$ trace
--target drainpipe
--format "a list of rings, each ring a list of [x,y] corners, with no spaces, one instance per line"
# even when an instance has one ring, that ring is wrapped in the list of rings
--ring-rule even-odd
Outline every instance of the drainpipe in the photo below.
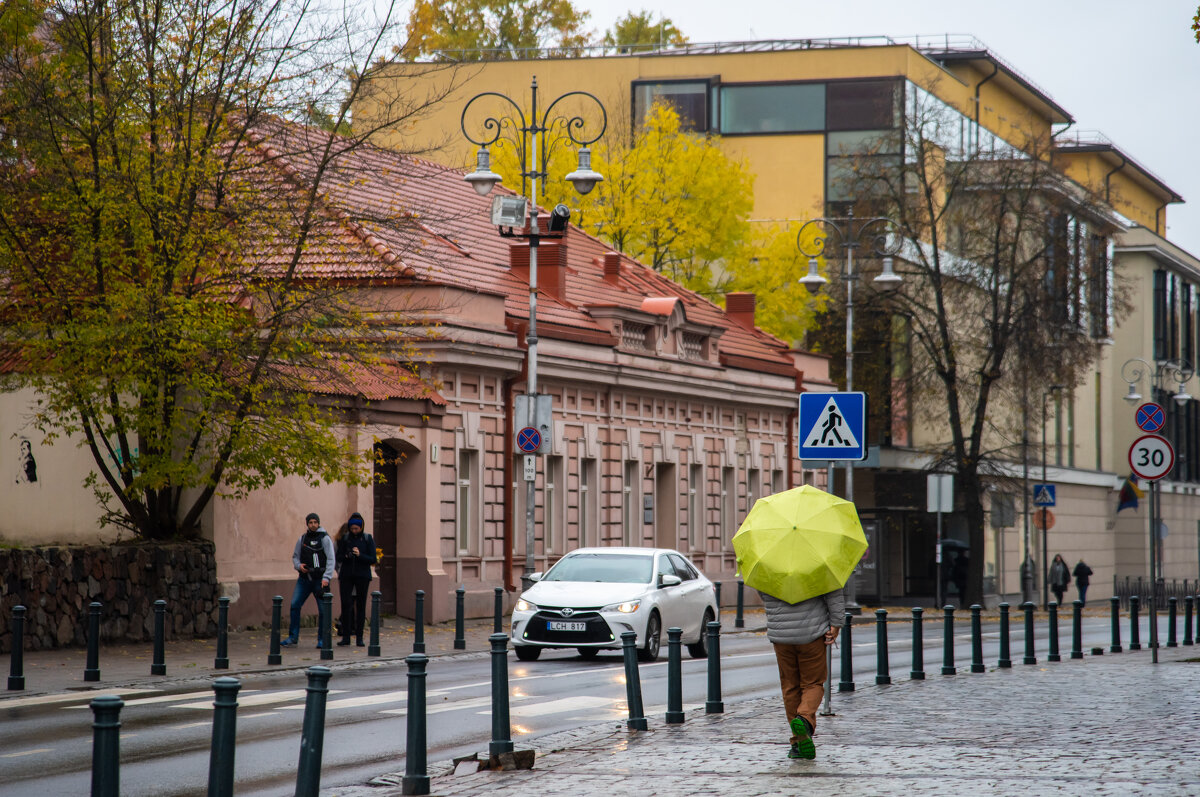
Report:
[[[1124,168],[1127,163],[1125,156],[1121,153],[1121,163],[1106,174],[1104,179],[1105,193],[1105,202],[1110,204],[1110,179],[1112,175]]]
[[[1165,202],[1156,208],[1155,219],[1155,233],[1165,238],[1165,231],[1162,230],[1162,225],[1160,221],[1160,215],[1167,205],[1167,203]]]
[[[786,489],[790,489],[795,486],[794,482],[795,468],[795,453],[798,449],[796,445],[796,433],[795,428],[798,421],[799,408],[798,403],[788,414],[786,420],[786,432],[787,460],[786,472],[787,482]],[[796,387],[798,392],[804,392],[803,383],[804,374],[800,371],[796,371]]]
[[[505,590],[511,592],[516,590],[512,575],[513,571],[513,535],[514,511],[511,486],[513,478],[514,440],[513,430],[515,406],[513,387],[526,379],[528,364],[528,356],[522,360],[521,365],[516,374],[502,381],[502,401],[504,405],[503,456],[503,479],[504,489],[502,493],[503,519],[503,578]],[[518,346],[525,349],[524,334],[517,334]]]
[[[981,106],[981,89],[983,85],[993,79],[999,73],[999,65],[993,61],[993,72],[976,84],[974,92],[975,114],[976,136],[976,149],[978,150],[979,137],[978,132],[980,126]]]

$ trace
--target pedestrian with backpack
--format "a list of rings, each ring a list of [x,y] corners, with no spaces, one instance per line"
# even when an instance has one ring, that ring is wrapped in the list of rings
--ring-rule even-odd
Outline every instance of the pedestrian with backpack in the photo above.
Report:
[[[317,649],[322,647],[321,629],[324,611],[322,597],[328,589],[336,560],[332,539],[321,525],[319,516],[315,512],[306,516],[306,529],[295,545],[293,556],[293,565],[298,574],[291,601],[288,637],[280,643],[284,646],[298,645],[301,610],[309,595],[315,596],[318,606],[318,616]]]
[[[351,515],[347,525],[347,533],[340,536],[336,548],[342,611],[340,646],[350,645],[351,631],[355,633],[357,646],[364,647],[365,605],[371,579],[371,567],[376,561],[376,549],[372,535],[365,533],[363,516],[356,512]]]

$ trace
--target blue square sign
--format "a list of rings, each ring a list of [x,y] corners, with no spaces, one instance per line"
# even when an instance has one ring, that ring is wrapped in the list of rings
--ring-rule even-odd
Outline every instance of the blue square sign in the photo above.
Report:
[[[806,460],[863,460],[866,455],[866,394],[861,392],[838,392],[828,393],[806,392],[799,396],[799,458]]]

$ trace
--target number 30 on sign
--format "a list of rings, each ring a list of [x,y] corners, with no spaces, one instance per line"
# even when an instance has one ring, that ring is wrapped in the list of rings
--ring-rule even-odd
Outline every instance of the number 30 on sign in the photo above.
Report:
[[[1173,469],[1175,457],[1173,448],[1167,439],[1151,434],[1142,436],[1133,442],[1129,451],[1129,464],[1135,475],[1148,481],[1155,481],[1164,477]]]

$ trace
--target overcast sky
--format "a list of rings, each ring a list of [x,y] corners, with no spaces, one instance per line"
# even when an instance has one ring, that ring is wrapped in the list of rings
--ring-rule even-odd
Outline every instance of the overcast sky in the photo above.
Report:
[[[1073,130],[1100,132],[1188,201],[1168,207],[1168,238],[1200,258],[1200,49],[1190,28],[1199,0],[1004,0],[998,3],[979,0],[652,0],[644,1],[576,0],[577,6],[591,10],[591,27],[601,33],[628,10],[644,8],[671,19],[692,42],[814,38],[884,35],[898,37],[948,33],[974,35],[994,53],[1036,84],[1077,120]]]

